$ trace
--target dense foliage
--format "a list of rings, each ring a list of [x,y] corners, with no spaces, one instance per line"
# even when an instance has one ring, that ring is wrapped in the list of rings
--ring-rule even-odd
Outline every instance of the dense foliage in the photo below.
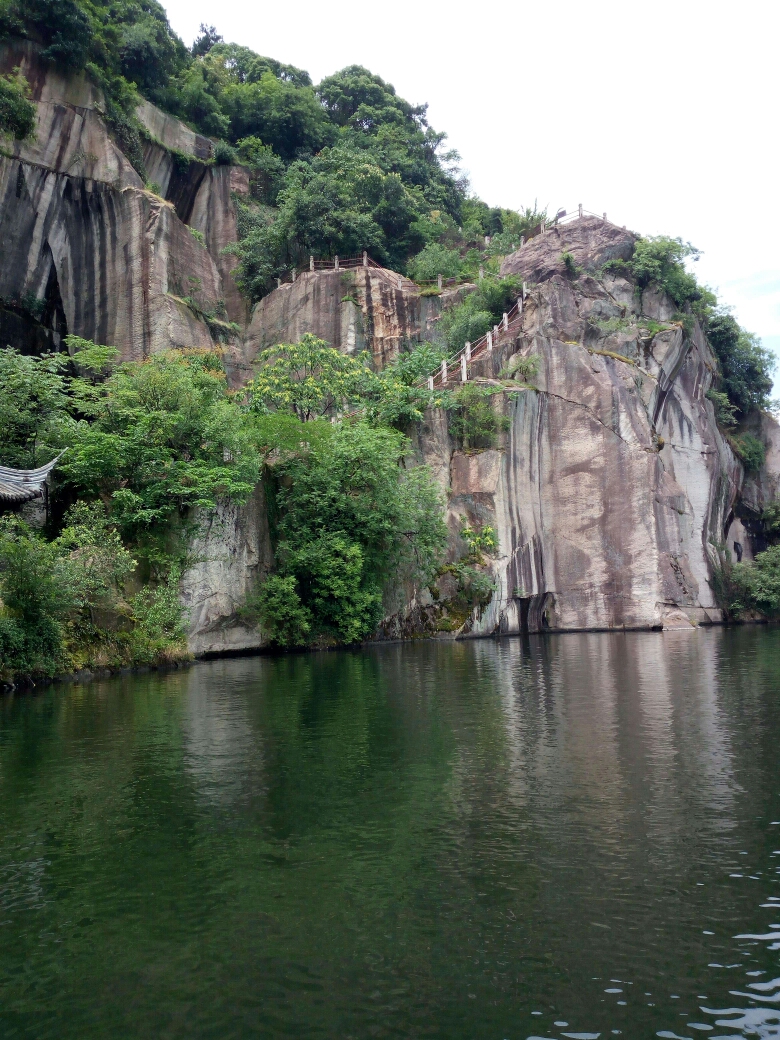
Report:
[[[683,324],[690,325],[694,315],[700,320],[719,363],[720,373],[718,384],[708,395],[713,402],[718,422],[727,427],[733,426],[755,409],[769,407],[776,361],[772,352],[762,346],[757,337],[743,329],[729,312],[718,306],[717,298],[710,290],[700,285],[695,276],[684,267],[686,259],[696,260],[700,254],[693,246],[678,239],[661,236],[637,240],[632,258],[627,263],[612,260],[608,266],[625,267],[635,280],[640,290],[653,285],[666,293],[680,309],[679,317]],[[749,435],[744,436],[737,451],[750,467],[756,468],[757,450]]]
[[[502,278],[487,277],[477,285],[477,289],[466,296],[462,303],[445,311],[439,320],[439,326],[451,351],[455,352],[461,349],[466,341],[475,342],[501,320],[503,313],[510,310],[520,292],[520,281],[514,276]]]
[[[34,105],[30,102],[27,96],[27,85],[22,76],[17,74],[0,76],[0,136],[5,134],[19,141],[33,136],[36,124],[36,114]]]
[[[775,544],[758,554],[753,562],[732,563],[727,556],[715,576],[715,589],[721,603],[732,618],[741,619],[757,614],[769,619],[780,619],[780,545]]]
[[[246,607],[247,615],[262,619],[279,644],[350,642],[370,636],[382,614],[388,589],[429,582],[440,561],[446,537],[439,491],[424,467],[409,464],[410,441],[389,423],[420,417],[423,394],[411,386],[417,369],[409,357],[379,376],[370,370],[365,357],[348,358],[308,335],[300,344],[281,346],[262,355],[256,378],[244,392],[228,391],[219,353],[199,350],[167,352],[138,363],[118,364],[116,350],[72,337],[67,340],[72,355],[25,357],[10,349],[0,352],[0,428],[5,460],[19,466],[39,465],[64,449],[48,536],[13,518],[4,520],[0,541],[0,674],[47,674],[76,667],[161,662],[187,654],[177,584],[187,556],[197,509],[213,510],[220,500],[244,501],[264,474],[272,504],[277,571]],[[331,423],[344,408],[358,411],[341,423]]]
[[[59,505],[78,499],[51,541],[12,518],[5,522],[0,550],[0,672],[44,673],[92,664],[152,663],[185,655],[177,579],[186,554],[187,527],[194,507],[213,508],[220,498],[245,499],[259,478],[261,461],[248,420],[227,389],[219,355],[202,351],[161,353],[140,364],[116,365],[116,350],[69,337],[73,365],[67,355],[21,356],[9,348],[0,353],[0,437],[4,445],[3,461],[23,468],[38,465],[67,448],[58,468]],[[125,588],[135,571],[139,559],[138,576],[152,583],[131,595]]]
[[[449,409],[449,431],[465,451],[493,446],[496,434],[500,431],[508,429],[509,421],[507,417],[496,412],[493,401],[495,390],[472,382],[468,382],[452,393],[446,403]]]
[[[732,315],[726,312],[718,311],[711,315],[707,323],[707,335],[721,365],[721,392],[725,393],[740,417],[745,417],[753,408],[766,408],[773,385],[772,373],[775,363],[774,354],[762,346],[758,338],[740,327]]]
[[[363,422],[351,422],[335,427],[331,435],[308,450],[290,456],[276,468],[278,521],[277,576],[265,584],[259,599],[260,614],[281,645],[306,643],[312,636],[351,643],[371,635],[381,617],[388,576],[422,585],[430,581],[447,541],[440,493],[424,467],[400,468],[410,448],[407,439],[397,431]]]
[[[86,69],[106,92],[108,124],[119,144],[145,180],[141,129],[134,116],[141,94],[216,140],[214,162],[246,164],[251,170],[252,200],[240,203],[240,283],[249,297],[258,298],[273,286],[275,278],[314,257],[347,256],[367,250],[378,260],[402,272],[411,259],[413,276],[429,281],[444,277],[475,277],[479,262],[513,244],[543,216],[534,208],[518,213],[468,197],[466,180],[457,177],[457,153],[444,151],[445,135],[429,127],[425,105],[413,105],[398,96],[393,86],[359,65],[350,66],[314,85],[305,71],[262,56],[243,46],[224,42],[214,27],[205,25],[190,51],[171,30],[163,8],[154,0],[0,0],[0,37],[25,36],[41,44],[43,58],[71,71]],[[24,137],[30,115],[20,85],[7,79],[0,84],[0,118],[6,118],[8,132]],[[485,236],[494,236],[494,242],[485,254]]]

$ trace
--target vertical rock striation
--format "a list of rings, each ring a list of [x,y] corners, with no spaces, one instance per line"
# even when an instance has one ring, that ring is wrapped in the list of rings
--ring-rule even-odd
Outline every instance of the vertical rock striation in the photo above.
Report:
[[[440,473],[448,453],[448,509],[454,544],[462,520],[496,527],[500,551],[493,564],[497,590],[489,605],[466,623],[461,634],[549,630],[674,627],[722,620],[710,583],[718,549],[725,541],[744,479],[742,468],[716,424],[712,404],[705,398],[716,371],[716,361],[697,323],[690,334],[674,316],[673,302],[656,293],[641,293],[629,279],[605,262],[630,257],[634,235],[600,221],[585,219],[540,237],[507,259],[501,273],[519,275],[531,285],[521,332],[472,369],[472,376],[496,384],[511,427],[500,448],[470,455],[453,449],[439,421],[420,430],[419,449]],[[500,377],[512,369],[511,357],[537,354],[540,367],[533,386]],[[776,423],[765,416],[765,441],[780,445]],[[561,255],[571,253],[580,272],[570,276]],[[777,477],[763,476],[764,498],[776,486]]]
[[[225,296],[239,317],[242,312],[222,248],[234,235],[235,220],[230,203],[230,169],[209,167],[198,161],[199,152],[208,154],[211,143],[146,103],[142,112],[154,130],[181,149],[191,148],[195,176],[188,193],[179,183],[177,205],[200,214],[206,246],[193,236],[172,202],[144,189],[141,178],[111,138],[103,118],[103,96],[84,74],[68,77],[40,61],[36,45],[27,41],[0,46],[0,73],[19,67],[29,83],[38,114],[35,140],[13,143],[13,153],[0,156],[0,239],[3,243],[3,263],[0,269],[1,327],[7,341],[25,351],[56,347],[67,332],[118,347],[126,361],[170,348],[213,346],[214,340],[204,313],[218,313]],[[176,157],[166,152],[172,170]],[[227,295],[222,278],[229,279]]]
[[[312,333],[342,352],[352,354],[366,350],[371,353],[375,367],[381,368],[396,356],[405,345],[437,340],[436,322],[442,311],[457,304],[474,287],[469,285],[446,290],[439,296],[426,297],[408,289],[408,281],[402,289],[395,284],[396,275],[380,269],[359,267],[351,270],[303,272],[298,275],[295,282],[287,282],[264,298],[255,307],[244,340],[244,361],[247,372],[259,352],[278,343],[297,342],[304,333]]]

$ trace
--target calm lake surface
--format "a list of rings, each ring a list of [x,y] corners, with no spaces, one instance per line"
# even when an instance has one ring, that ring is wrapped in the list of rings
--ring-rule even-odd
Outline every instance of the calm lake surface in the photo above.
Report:
[[[357,652],[216,661],[172,674],[129,677],[0,698],[0,1037],[45,1038],[439,1037],[444,1039],[780,1037],[780,629],[746,628],[688,633],[584,634],[509,640],[388,646]]]

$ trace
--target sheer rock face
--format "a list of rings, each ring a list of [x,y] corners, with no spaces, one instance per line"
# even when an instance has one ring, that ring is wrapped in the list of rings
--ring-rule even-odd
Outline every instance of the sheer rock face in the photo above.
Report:
[[[236,211],[232,199],[233,195],[245,196],[249,194],[249,178],[247,168],[224,166],[210,167],[193,201],[192,210],[183,218],[192,227],[204,235],[206,246],[216,265],[221,281],[221,291],[229,319],[243,327],[249,322],[249,303],[236,286],[233,275],[238,263],[238,257],[234,254],[224,254],[224,248],[238,240]]]
[[[209,329],[181,299],[196,285],[203,307],[215,306],[221,295],[220,275],[207,251],[178,219],[171,205],[138,187],[126,187],[118,190],[101,182],[52,172],[19,160],[1,159],[0,164],[0,236],[4,243],[4,261],[0,270],[0,296],[17,299],[30,295],[62,310],[65,331],[118,347],[126,361],[174,347],[212,346]]]
[[[208,325],[181,298],[192,296],[203,311],[214,311],[225,296],[238,314],[230,263],[218,254],[233,234],[229,169],[190,164],[202,177],[191,194],[187,219],[196,211],[207,243],[205,248],[191,233],[172,203],[144,190],[142,180],[108,133],[103,117],[103,97],[85,75],[66,76],[39,60],[36,44],[25,42],[0,45],[0,72],[19,67],[29,82],[38,120],[35,141],[13,143],[13,156],[0,156],[0,239],[3,243],[3,262],[0,268],[0,297],[6,301],[36,300],[44,316],[34,328],[23,306],[4,306],[0,324],[7,337],[23,350],[58,347],[64,334],[74,334],[118,347],[126,361],[174,347],[205,347],[214,345]],[[194,155],[211,144],[173,119],[158,112],[161,136],[174,139],[180,151],[191,146]],[[154,106],[143,106],[149,119]],[[231,278],[227,294],[222,279]]]
[[[498,631],[676,627],[722,620],[709,583],[718,550],[729,535],[748,535],[731,527],[743,480],[743,469],[716,425],[712,405],[706,398],[717,364],[698,325],[689,336],[681,325],[670,321],[673,303],[658,293],[636,294],[634,284],[613,273],[599,273],[605,258],[630,255],[633,235],[597,221],[584,220],[560,233],[547,234],[507,259],[503,270],[521,274],[531,284],[521,332],[472,369],[472,375],[496,382],[512,355],[540,357],[534,390],[521,382],[501,380],[495,404],[510,418],[510,428],[497,449],[468,455],[454,449],[439,415],[431,413],[419,433],[418,448],[448,491],[448,519],[454,557],[463,520],[496,528],[500,551],[491,563],[497,589],[490,604],[467,622],[460,634],[483,635]],[[780,427],[764,416],[762,437],[769,446],[766,471],[750,481],[747,492],[757,501],[772,500],[780,481]],[[571,277],[559,257],[566,249],[586,271]],[[648,318],[665,326],[647,329]]]
[[[762,548],[753,518],[780,496],[780,427],[765,415],[753,431],[767,447],[766,467],[748,479],[718,429],[706,394],[717,367],[699,327],[689,334],[674,319],[676,307],[658,291],[637,292],[635,284],[606,262],[630,257],[634,235],[597,219],[587,218],[539,236],[504,260],[502,274],[517,274],[531,286],[521,329],[469,372],[501,389],[493,401],[511,420],[495,449],[466,455],[450,441],[445,412],[430,412],[414,435],[418,454],[430,465],[446,494],[451,561],[463,552],[462,519],[495,527],[500,549],[491,564],[497,587],[491,602],[465,623],[461,635],[552,629],[676,627],[721,619],[709,585],[718,545],[740,543],[747,558]],[[0,156],[0,336],[31,351],[56,347],[67,332],[119,347],[126,360],[173,347],[212,346],[210,328],[182,298],[190,295],[205,312],[224,302],[230,319],[247,326],[244,342],[231,344],[226,356],[234,384],[248,377],[258,352],[311,331],[344,352],[370,351],[378,368],[394,358],[404,343],[437,339],[437,318],[473,286],[425,298],[376,269],[304,273],[257,304],[251,316],[233,281],[235,258],[222,252],[237,237],[233,195],[249,192],[245,170],[207,165],[211,143],[144,102],[138,113],[151,135],[145,146],[147,173],[165,198],[151,193],[106,130],[101,94],[84,75],[67,77],[39,61],[34,43],[0,45],[0,73],[21,67],[37,107],[38,131],[35,141],[12,144],[13,155]],[[242,507],[226,505],[200,519],[191,566],[182,579],[182,598],[189,612],[190,646],[196,654],[263,646],[263,632],[243,622],[237,610],[273,564],[262,488]],[[439,607],[424,589],[384,629],[399,634],[435,630]],[[512,357],[539,356],[534,386],[504,377]]]
[[[29,84],[31,99],[37,108],[37,128],[35,140],[27,142],[5,142],[14,155],[49,171],[109,184],[118,189],[129,187],[143,188],[143,183],[129,161],[108,135],[102,118],[103,106],[102,95],[85,74],[67,75],[38,59],[39,48],[29,40],[0,44],[0,74],[11,73],[17,66]]]
[[[245,603],[246,597],[256,589],[272,566],[273,560],[264,494],[261,484],[245,505],[222,504],[214,511],[197,517],[197,533],[190,547],[190,554],[194,562],[182,576],[180,587],[181,599],[187,613],[189,648],[196,655],[253,649],[263,646],[267,640],[260,628],[243,620],[237,612]]]
[[[410,291],[408,280],[399,288],[395,281],[399,276],[377,269],[363,267],[351,270],[303,272],[291,283],[286,283],[263,299],[255,306],[245,339],[244,350],[245,371],[249,374],[253,360],[262,350],[279,343],[297,342],[304,333],[312,333],[342,352],[352,354],[366,350],[371,353],[376,367],[381,368],[396,356],[403,344],[437,340],[436,322],[442,311],[460,301],[472,286],[444,290],[440,296],[425,297]]]

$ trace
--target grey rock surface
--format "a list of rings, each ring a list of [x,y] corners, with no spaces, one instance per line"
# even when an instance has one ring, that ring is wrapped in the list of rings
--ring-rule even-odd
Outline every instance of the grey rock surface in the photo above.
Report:
[[[500,343],[492,356],[473,366],[471,376],[496,385],[511,426],[498,449],[468,454],[454,449],[441,413],[429,413],[416,445],[448,491],[448,514],[453,556],[462,522],[492,525],[498,534],[499,550],[491,565],[497,588],[491,602],[464,625],[461,635],[543,630],[683,627],[722,620],[709,580],[726,537],[750,539],[743,527],[732,527],[744,479],[742,467],[715,423],[713,406],[706,397],[717,363],[698,324],[691,335],[672,320],[672,302],[657,293],[638,294],[622,274],[598,271],[606,258],[630,255],[633,235],[588,218],[536,239],[506,261],[503,269],[533,282],[520,333]],[[776,499],[780,483],[780,429],[771,417],[763,416],[761,435],[768,447],[766,467],[744,489],[755,506]],[[534,386],[501,377],[512,357],[534,354],[540,358]],[[572,277],[559,257],[565,248],[585,270]],[[650,332],[647,318],[666,325]]]
[[[243,355],[246,372],[250,372],[252,363],[259,352],[278,343],[297,342],[304,333],[312,333],[344,353],[353,354],[366,350],[370,352],[376,367],[380,368],[395,357],[404,344],[437,340],[436,322],[442,311],[460,301],[473,286],[445,289],[441,295],[427,297],[410,290],[408,281],[400,289],[395,282],[399,275],[363,267],[344,271],[305,271],[298,275],[295,282],[286,282],[255,305],[245,338]]]
[[[261,485],[243,507],[232,503],[221,503],[215,511],[201,514],[197,519],[196,534],[190,546],[191,565],[182,576],[180,586],[181,600],[188,617],[188,640],[190,651],[196,655],[255,649],[264,646],[268,640],[259,627],[244,622],[237,613],[249,594],[256,589],[273,563],[265,500]]]
[[[5,336],[56,348],[66,332],[118,347],[126,361],[174,347],[204,347],[214,345],[208,324],[182,298],[192,296],[203,311],[214,311],[227,295],[238,312],[230,262],[220,255],[235,226],[230,199],[231,175],[228,168],[199,167],[207,184],[198,184],[189,209],[198,209],[207,243],[205,248],[192,234],[171,203],[145,190],[140,178],[111,137],[103,120],[103,96],[84,74],[69,77],[39,60],[37,45],[27,42],[0,45],[0,72],[19,67],[28,80],[37,112],[37,131],[34,141],[13,143],[12,154],[0,156],[0,239],[3,243],[3,263],[0,269],[0,299],[34,298],[45,303],[46,329],[32,330],[23,314],[5,315],[1,323]],[[203,151],[200,137],[161,112],[161,135],[176,140],[178,147]],[[226,295],[222,277],[231,279]],[[153,105],[143,108],[148,117]]]

